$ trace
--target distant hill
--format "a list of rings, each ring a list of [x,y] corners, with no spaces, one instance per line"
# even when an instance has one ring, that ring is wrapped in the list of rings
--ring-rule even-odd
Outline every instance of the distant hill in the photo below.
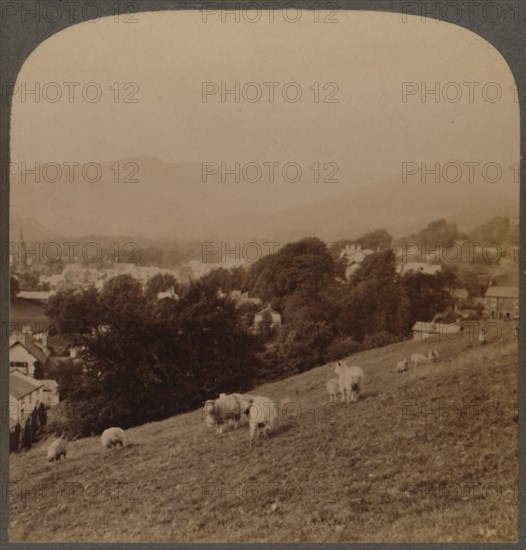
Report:
[[[42,224],[36,219],[32,217],[22,217],[15,214],[11,213],[10,222],[10,242],[18,242],[21,230],[26,243],[43,242],[51,241],[64,238],[59,233]]]
[[[100,163],[100,179],[95,183],[87,183],[81,176],[84,167],[77,167],[75,173],[80,175],[73,183],[69,182],[66,169],[57,183],[22,184],[23,174],[14,177],[11,182],[11,203],[13,216],[26,220],[28,239],[34,235],[56,235],[60,233],[75,236],[92,234],[107,235],[133,235],[147,239],[169,239],[244,242],[269,239],[286,242],[309,235],[328,240],[351,238],[379,227],[387,229],[394,237],[416,231],[435,219],[442,218],[457,222],[461,230],[468,231],[495,215],[516,217],[519,209],[518,186],[511,181],[511,174],[503,174],[508,180],[492,184],[483,181],[451,183],[422,183],[416,176],[404,183],[400,175],[378,180],[373,177],[350,175],[333,184],[287,183],[277,178],[274,183],[221,182],[219,175],[204,182],[201,163],[168,163],[152,157],[139,157]]]
[[[370,185],[358,187],[336,197],[328,200],[274,213],[268,221],[268,226],[274,228],[278,235],[300,238],[306,234],[318,236],[326,240],[335,240],[347,237],[354,237],[378,228],[385,228],[394,236],[410,234],[424,227],[431,221],[442,218],[457,223],[461,231],[468,231],[492,217],[499,215],[513,218],[518,216],[519,208],[518,200],[498,193],[487,187],[464,186],[458,185],[454,190],[437,184],[408,184],[406,189],[396,186],[394,181],[387,180]]]

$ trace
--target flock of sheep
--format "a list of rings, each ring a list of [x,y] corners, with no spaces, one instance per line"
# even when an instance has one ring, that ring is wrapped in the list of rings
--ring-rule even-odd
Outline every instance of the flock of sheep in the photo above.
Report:
[[[248,424],[251,446],[261,436],[267,436],[276,426],[278,418],[278,410],[284,408],[291,401],[286,398],[277,403],[266,397],[235,393],[231,394],[221,393],[218,399],[205,401],[204,410],[205,421],[207,426],[216,429],[216,436],[220,436],[223,432]],[[347,365],[342,362],[338,362],[335,367],[335,372],[339,377],[330,380],[327,385],[331,400],[336,399],[336,395],[339,390],[343,400],[347,397],[347,403],[356,401],[363,386],[364,374],[360,367]]]
[[[249,424],[250,445],[252,445],[260,435],[265,436],[275,428],[278,416],[278,407],[284,407],[289,400],[284,398],[278,405],[266,397],[235,393],[229,394],[221,393],[218,399],[205,401],[204,412],[206,425],[216,429],[216,435],[219,436],[226,431]],[[334,371],[338,376],[327,381],[326,388],[331,402],[336,401],[339,392],[341,396],[341,401],[356,402],[363,388],[364,378],[364,372],[360,367],[348,365],[342,361],[337,361]],[[438,350],[434,349],[429,351],[427,356],[417,353],[413,354],[408,362],[406,357],[396,364],[396,373],[402,373],[408,371],[410,366],[415,367],[431,362],[436,362],[439,358]],[[120,428],[112,427],[104,431],[101,436],[102,445],[107,448],[125,445],[124,431]],[[60,460],[63,455],[66,459],[67,445],[67,439],[62,435],[49,446],[47,455],[48,461]],[[487,342],[485,331],[481,331],[478,338],[480,346]]]
[[[339,361],[336,365],[334,370],[338,377],[330,379],[326,384],[326,388],[331,402],[336,401],[338,392],[340,393],[342,403],[346,398],[348,403],[357,401],[359,394],[363,388],[364,376],[363,370],[360,367],[347,365],[343,362]]]
[[[234,429],[247,424],[249,425],[250,440],[251,446],[260,435],[265,436],[275,428],[278,415],[278,406],[271,400],[264,397],[237,393],[229,394],[221,393],[218,399],[206,401],[204,407],[206,426],[215,428],[217,436],[230,429]],[[279,405],[283,407],[289,400],[283,400]]]
[[[402,373],[408,371],[410,365],[414,367],[430,362],[435,362],[439,360],[439,355],[438,350],[434,349],[429,351],[427,356],[420,354],[416,353],[412,355],[410,361],[405,358],[397,363],[396,368],[396,373]],[[480,345],[485,345],[487,342],[487,337],[486,330],[482,329],[478,336],[478,341]]]
[[[103,446],[107,448],[113,448],[119,445],[122,447],[125,445],[125,435],[122,429],[117,427],[113,427],[105,430],[102,434],[100,439]],[[50,462],[61,460],[62,456],[66,459],[67,449],[67,439],[63,433],[62,435],[53,442],[49,447],[47,453],[47,460]]]
[[[399,373],[406,372],[409,368],[409,366],[416,367],[425,364],[429,362],[434,362],[438,361],[439,355],[438,351],[435,349],[429,351],[427,356],[420,354],[416,353],[411,356],[410,361],[405,358],[398,362],[396,366],[396,372]]]

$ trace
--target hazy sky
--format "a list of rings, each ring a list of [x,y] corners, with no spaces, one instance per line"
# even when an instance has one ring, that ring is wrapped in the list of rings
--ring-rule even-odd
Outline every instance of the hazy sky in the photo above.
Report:
[[[344,193],[351,186],[400,176],[402,162],[496,162],[505,168],[519,159],[518,104],[514,100],[512,75],[498,51],[480,37],[460,27],[442,22],[422,23],[418,16],[403,23],[401,15],[366,12],[340,12],[336,24],[317,23],[305,12],[298,23],[289,23],[279,16],[270,24],[264,16],[258,23],[222,22],[218,15],[203,23],[200,12],[137,13],[138,24],[116,23],[111,19],[77,25],[50,38],[30,56],[19,75],[18,86],[32,88],[39,81],[42,95],[45,83],[58,82],[63,96],[55,103],[16,93],[13,105],[11,154],[13,162],[86,162],[150,156],[169,162],[291,162],[299,162],[305,174],[301,188],[281,182],[271,187],[267,182],[232,190],[218,184],[199,189],[199,201],[180,201],[185,182],[144,182],[133,189],[90,190],[91,202],[88,207],[78,186],[45,183],[11,187],[12,209],[21,216],[33,216],[56,230],[107,232],[138,231],[154,235],[167,231],[175,208],[189,234],[196,229],[195,217],[203,214],[202,204],[207,201],[223,214],[214,221],[218,228],[253,207],[261,217],[279,207],[288,208]],[[223,103],[219,92],[202,102],[202,82],[224,83],[229,88],[249,82],[257,82],[264,94],[259,102],[234,102],[229,95]],[[461,88],[460,100],[452,103],[441,96],[437,104],[430,94],[423,103],[419,92],[402,100],[403,82],[417,82],[419,90],[458,82],[447,89],[450,99]],[[334,162],[339,166],[338,183],[324,186],[312,184],[309,168],[314,163]],[[98,83],[102,100],[90,104],[80,93],[87,82]],[[319,83],[321,99],[335,88],[327,83],[337,83],[336,103],[314,102],[313,83]],[[303,97],[294,104],[282,99],[283,84],[291,82],[298,84],[288,89],[291,98],[299,87]],[[263,82],[278,82],[274,104],[267,100],[269,87]],[[78,82],[72,103],[68,99],[68,82]],[[493,103],[496,86],[484,87],[490,81],[498,84],[503,96]],[[477,83],[471,103],[466,82]],[[118,208],[119,222],[115,220],[120,194],[128,208]],[[122,101],[135,91],[136,104]],[[45,89],[52,99],[57,87],[50,85]],[[57,216],[57,202],[68,211]],[[93,98],[95,86],[83,89]]]

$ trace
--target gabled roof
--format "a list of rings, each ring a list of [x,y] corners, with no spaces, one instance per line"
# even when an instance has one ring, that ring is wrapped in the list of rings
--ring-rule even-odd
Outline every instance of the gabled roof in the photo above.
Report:
[[[280,313],[272,308],[269,303],[269,305],[268,306],[259,311],[258,311],[256,315],[258,315],[262,314],[266,312],[276,313],[276,314],[280,315]]]
[[[32,300],[40,302],[47,303],[50,297],[55,292],[51,291],[20,291],[16,294],[18,298]]]
[[[17,371],[15,371],[10,373],[9,380],[9,394],[17,399],[17,400],[34,391],[43,386],[43,382],[31,378]]]
[[[22,345],[29,353],[44,365],[47,361],[51,353],[47,350],[43,350],[30,335],[25,335],[25,339],[19,339],[15,340],[11,345],[10,343],[10,348],[18,344]]]
[[[485,294],[485,297],[493,297],[514,298],[519,298],[519,287],[501,286],[493,286],[488,288]]]

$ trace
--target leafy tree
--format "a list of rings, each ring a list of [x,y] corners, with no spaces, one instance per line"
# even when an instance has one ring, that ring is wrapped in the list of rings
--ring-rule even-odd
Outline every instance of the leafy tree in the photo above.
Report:
[[[390,234],[384,229],[378,229],[367,233],[355,240],[355,243],[361,245],[362,248],[369,248],[376,252],[377,249],[384,250],[390,248],[393,240]]]
[[[418,272],[410,272],[403,275],[402,282],[410,304],[409,309],[409,313],[407,322],[411,326],[417,321],[431,321],[436,314],[443,311],[448,307],[452,305],[452,299],[448,290],[454,286],[451,275],[447,272],[434,275]]]
[[[498,216],[492,218],[487,222],[476,227],[469,235],[470,241],[478,242],[482,245],[493,242],[498,244],[502,244],[510,242],[518,242],[519,238],[518,225],[510,222],[509,218]]]
[[[273,374],[285,373],[289,374],[302,372],[324,363],[325,352],[333,337],[332,333],[328,324],[323,322],[314,322],[305,320],[283,327],[280,332],[275,345],[272,351],[274,368],[280,370]]]
[[[335,261],[324,242],[316,238],[309,237],[300,241],[286,245],[274,255],[264,257],[251,266],[247,279],[247,287],[253,295],[261,298],[263,302],[272,302],[278,310],[284,310],[290,297],[296,293],[295,304],[288,307],[288,313],[316,297],[327,284],[335,278]]]
[[[429,223],[424,229],[408,238],[409,240],[424,246],[421,248],[424,250],[434,250],[435,248],[444,247],[458,240],[466,237],[466,235],[460,232],[456,223],[449,223],[444,219],[440,219]]]
[[[60,290],[55,294],[51,296],[45,308],[45,312],[54,322],[55,326],[64,334],[74,333],[87,334],[95,327],[99,326],[99,309],[97,306],[98,291],[94,288],[87,289],[70,289]]]
[[[166,417],[201,405],[202,400],[216,395],[221,391],[244,390],[258,365],[256,353],[260,348],[256,337],[239,330],[240,315],[232,300],[219,297],[214,287],[198,281],[184,289],[178,301],[147,302],[139,283],[130,277],[120,276],[109,281],[96,299],[100,329],[86,340],[86,349],[77,360],[70,361],[60,369],[59,382],[63,396],[72,406],[67,410],[75,430],[88,434],[114,423],[128,426]]]
[[[409,303],[399,276],[396,272],[396,257],[391,249],[367,256],[353,275],[348,286],[349,290],[343,299],[344,309],[341,319],[343,323],[342,332],[352,336],[361,343],[367,335],[381,331],[385,331],[395,335],[401,335],[406,329]]]

